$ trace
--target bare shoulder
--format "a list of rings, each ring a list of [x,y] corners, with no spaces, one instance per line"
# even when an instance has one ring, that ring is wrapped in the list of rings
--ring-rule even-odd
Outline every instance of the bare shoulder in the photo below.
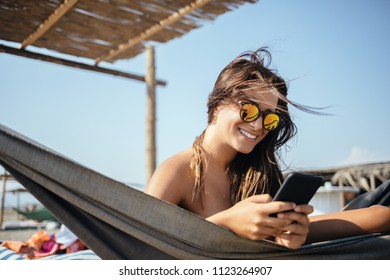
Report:
[[[183,201],[189,190],[192,189],[193,181],[190,165],[192,154],[192,148],[189,148],[165,160],[156,170],[147,185],[145,193],[170,202],[177,205]]]

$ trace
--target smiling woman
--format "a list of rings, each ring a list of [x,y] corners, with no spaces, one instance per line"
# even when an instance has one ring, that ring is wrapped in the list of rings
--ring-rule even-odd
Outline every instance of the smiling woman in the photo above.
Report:
[[[160,198],[182,206],[212,221],[227,226],[214,218],[241,201],[258,194],[275,194],[283,180],[283,176],[278,164],[277,151],[289,141],[296,133],[296,128],[289,115],[286,82],[269,68],[266,61],[271,62],[271,55],[265,48],[257,51],[245,53],[236,58],[222,70],[217,79],[213,90],[208,99],[208,125],[204,132],[196,139],[192,147],[170,158],[159,167],[147,186],[146,192]],[[307,205],[300,208],[291,219],[273,219],[272,224],[264,226],[257,236],[259,240],[271,235],[278,236],[283,228],[294,222],[298,238],[295,246],[301,245],[305,239],[309,222],[307,216],[313,209]],[[291,203],[278,202],[267,204],[266,214],[294,208]],[[262,196],[263,202],[269,202],[270,195]],[[247,237],[252,234],[238,233]],[[223,220],[228,222],[229,218]]]
[[[296,133],[296,128],[290,117],[288,105],[292,105],[302,110],[312,112],[310,108],[302,106],[290,101],[287,97],[287,87],[285,81],[264,62],[267,57],[271,62],[271,56],[267,49],[260,49],[255,52],[248,52],[241,55],[228,64],[219,75],[208,100],[208,126],[195,141],[191,147],[171,157],[160,165],[147,185],[146,193],[183,207],[215,223],[230,229],[240,236],[256,240],[268,238],[289,248],[300,248],[307,240],[318,241],[365,233],[390,230],[390,207],[378,206],[338,213],[332,216],[314,217],[311,222],[308,216],[314,211],[311,205],[296,205],[292,202],[272,201],[273,197],[282,184],[283,177],[279,164],[278,152]],[[366,218],[374,214],[378,219],[374,222]],[[340,230],[339,232],[331,230],[335,224]]]

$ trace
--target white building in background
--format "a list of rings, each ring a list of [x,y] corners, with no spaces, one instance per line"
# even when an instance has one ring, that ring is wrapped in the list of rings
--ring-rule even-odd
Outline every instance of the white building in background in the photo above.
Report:
[[[334,186],[329,182],[325,182],[324,186],[320,187],[310,202],[310,203],[315,209],[313,215],[327,213],[331,213],[340,211],[344,208],[345,204],[345,194],[351,194],[355,195],[359,193],[359,188],[347,186],[343,187]]]

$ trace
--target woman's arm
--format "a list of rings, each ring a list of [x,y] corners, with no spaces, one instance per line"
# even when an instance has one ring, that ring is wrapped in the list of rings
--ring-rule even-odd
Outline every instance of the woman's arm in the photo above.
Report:
[[[309,233],[307,238],[306,243],[311,243],[335,239],[345,237],[354,236],[371,233],[380,232],[390,232],[390,207],[379,205],[376,205],[366,208],[343,211],[335,213],[321,215],[310,217]]]

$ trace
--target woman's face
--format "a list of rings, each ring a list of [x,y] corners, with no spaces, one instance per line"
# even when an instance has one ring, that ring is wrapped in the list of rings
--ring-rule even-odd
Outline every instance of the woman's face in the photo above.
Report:
[[[261,116],[256,120],[249,123],[242,120],[240,116],[240,106],[239,102],[230,102],[229,104],[220,106],[217,111],[216,118],[214,123],[222,139],[236,151],[246,154],[250,153],[257,144],[264,139],[269,132],[263,128],[263,117]],[[278,100],[278,95],[277,91],[273,89],[274,90],[263,91],[259,94],[248,94],[244,101],[252,101],[259,105],[261,111],[263,112],[269,110],[274,111],[277,106]]]

